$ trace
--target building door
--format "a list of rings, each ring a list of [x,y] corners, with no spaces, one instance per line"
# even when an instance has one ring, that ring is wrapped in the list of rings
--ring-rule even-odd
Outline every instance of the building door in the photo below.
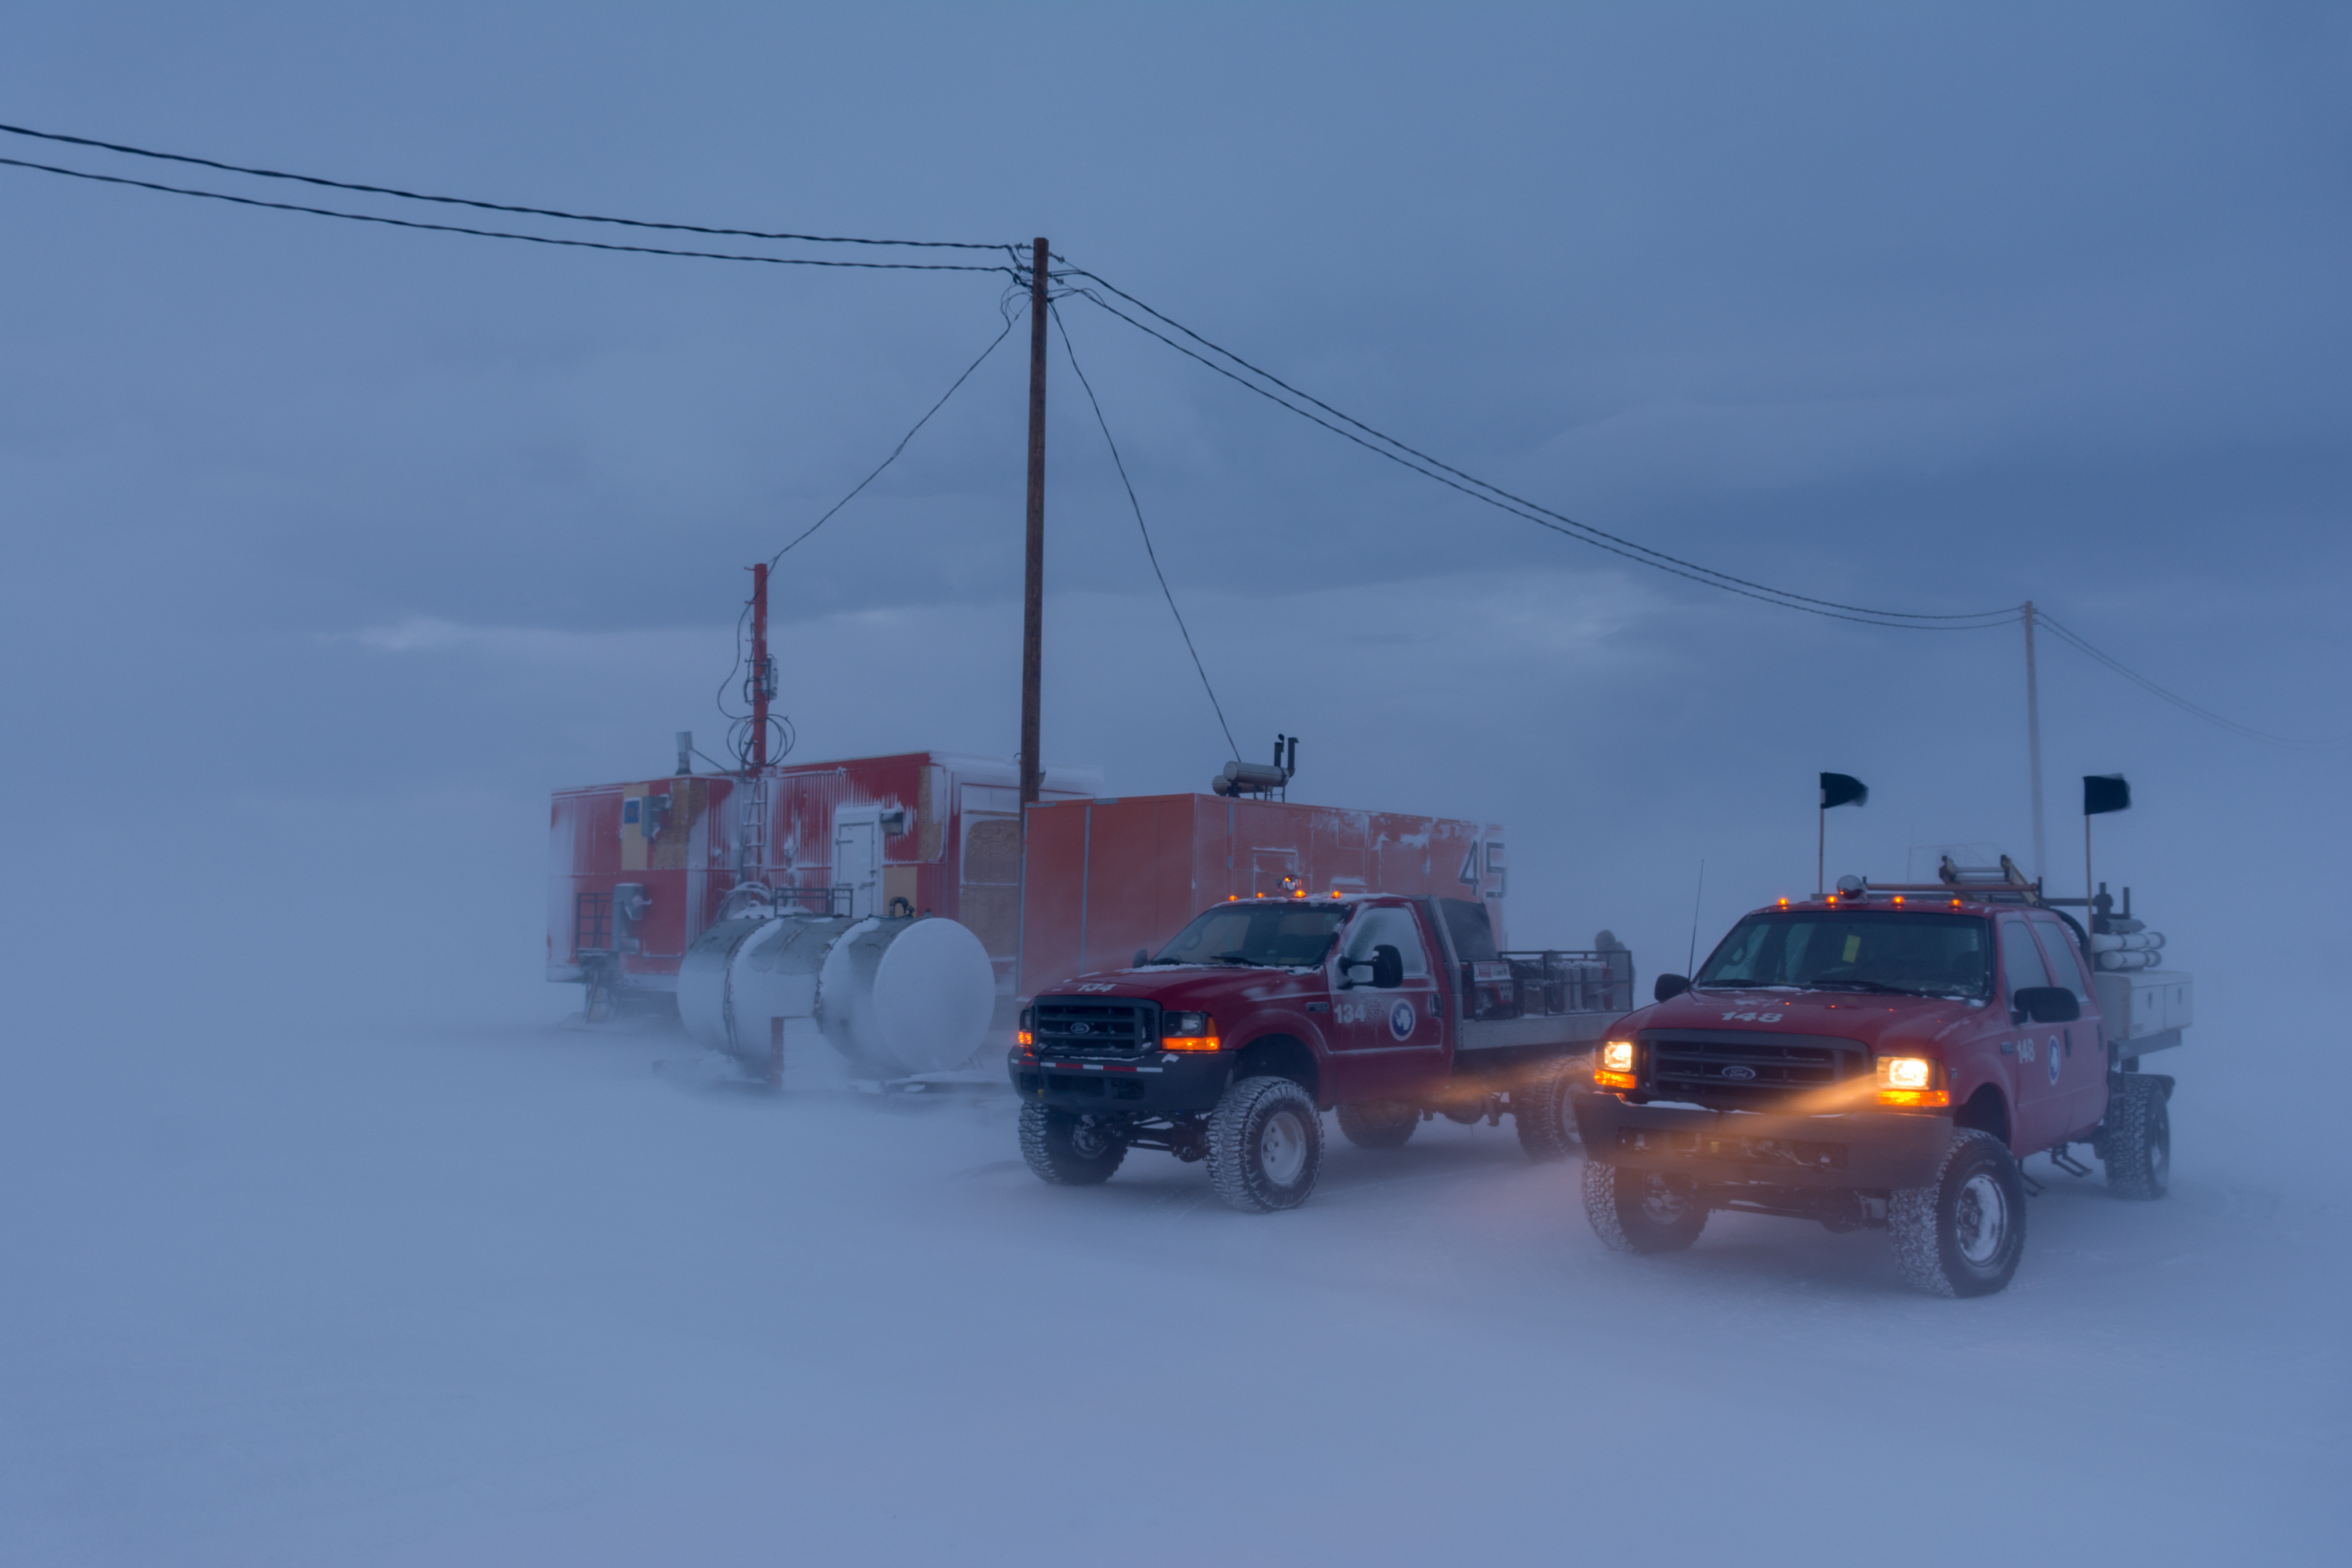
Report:
[[[880,895],[881,872],[878,812],[874,808],[835,808],[832,881],[836,886],[849,889],[849,915],[861,919],[881,914]]]
[[[1261,848],[1251,850],[1252,894],[1268,897],[1288,897],[1304,886],[1299,880],[1298,853],[1293,848]]]

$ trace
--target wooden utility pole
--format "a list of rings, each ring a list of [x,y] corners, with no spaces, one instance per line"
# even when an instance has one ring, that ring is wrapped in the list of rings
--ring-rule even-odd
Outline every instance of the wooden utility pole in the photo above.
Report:
[[[2022,605],[2022,623],[2024,633],[2032,823],[2034,879],[2039,882],[2047,876],[2043,789],[2035,642],[2035,607],[2031,600]]]
[[[1021,800],[1024,807],[1040,800],[1042,779],[1040,742],[1045,416],[1049,247],[1046,237],[1034,239],[1031,303],[1031,350],[1020,769]]]

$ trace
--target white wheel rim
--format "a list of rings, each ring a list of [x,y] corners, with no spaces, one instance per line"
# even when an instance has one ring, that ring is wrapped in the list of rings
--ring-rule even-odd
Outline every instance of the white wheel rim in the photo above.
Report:
[[[1267,1178],[1276,1185],[1292,1185],[1304,1169],[1307,1155],[1307,1139],[1304,1125],[1296,1110],[1284,1109],[1267,1118],[1259,1144],[1260,1164]]]
[[[1956,1198],[1953,1222],[1956,1245],[1963,1258],[1973,1266],[1985,1266],[1995,1260],[2006,1239],[2008,1201],[1999,1184],[1990,1173],[1980,1172],[1969,1177]]]
[[[1686,1208],[1685,1198],[1661,1177],[1652,1176],[1646,1184],[1642,1200],[1642,1211],[1644,1218],[1656,1225],[1671,1225],[1683,1217]]]

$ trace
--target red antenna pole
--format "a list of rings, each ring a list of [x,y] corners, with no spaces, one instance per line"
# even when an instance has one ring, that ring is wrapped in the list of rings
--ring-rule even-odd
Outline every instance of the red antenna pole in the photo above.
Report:
[[[749,750],[750,766],[753,773],[763,773],[768,764],[769,704],[775,684],[768,649],[768,564],[764,563],[749,567],[754,578],[751,614],[751,732]]]

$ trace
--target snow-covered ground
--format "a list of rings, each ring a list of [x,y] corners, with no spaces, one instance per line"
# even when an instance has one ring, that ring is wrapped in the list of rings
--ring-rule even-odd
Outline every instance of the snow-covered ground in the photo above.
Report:
[[[2347,1517],[2345,1308],[2352,1250],[2315,1077],[2301,1104],[2226,1089],[2222,1063],[2181,1051],[2175,1195],[2135,1205],[2060,1175],[2032,1208],[2029,1259],[2006,1295],[1957,1303],[1906,1293],[1879,1237],[1722,1215],[1687,1255],[1633,1260],[1602,1252],[1577,1207],[1575,1166],[1530,1167],[1505,1128],[1432,1126],[1395,1154],[1335,1147],[1309,1206],[1264,1218],[1217,1207],[1201,1169],[1141,1153],[1105,1189],[1048,1190],[1017,1163],[1008,1097],[890,1105],[850,1096],[778,1097],[719,1087],[677,1037],[544,1027],[469,1034],[207,1028],[125,1042],[58,1027],[20,1037],[0,1062],[0,1559],[11,1563],[2108,1563],[2341,1562]]]

